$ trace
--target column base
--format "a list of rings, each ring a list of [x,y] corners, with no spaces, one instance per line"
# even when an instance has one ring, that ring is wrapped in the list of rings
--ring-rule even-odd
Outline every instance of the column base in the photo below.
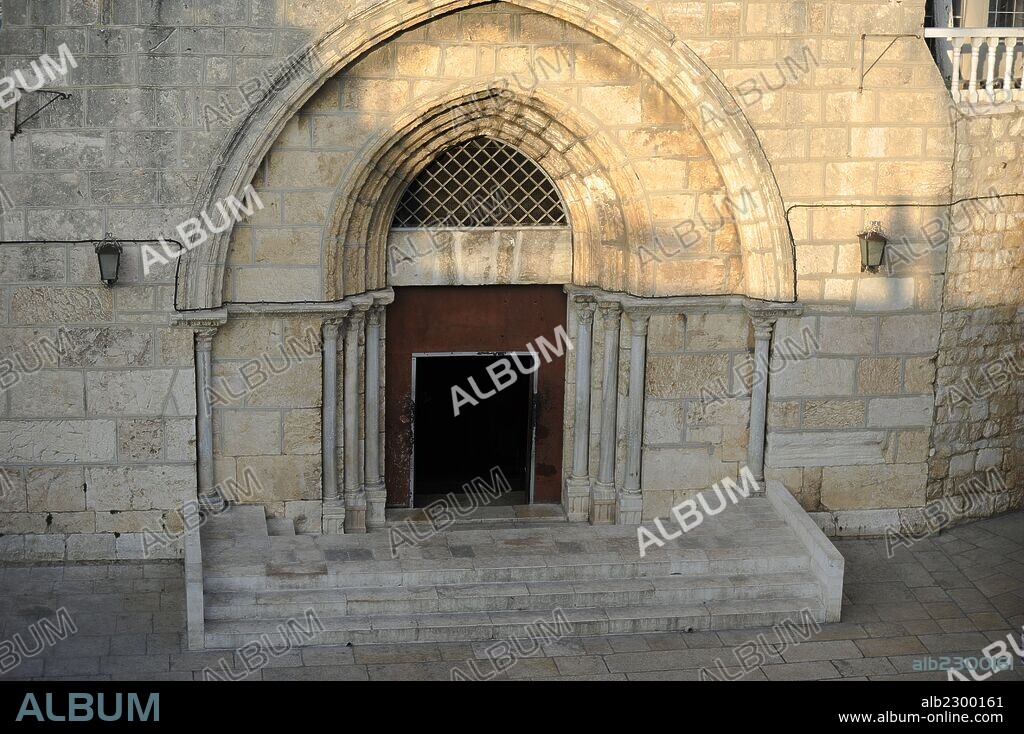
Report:
[[[222,513],[226,508],[228,503],[224,496],[218,492],[214,491],[209,493],[198,495],[198,504],[201,511],[208,515],[217,515]]]
[[[384,484],[382,482],[377,484],[368,486],[366,490],[366,500],[367,504],[366,517],[366,527],[368,531],[383,529],[386,525],[386,520],[385,509],[387,496]]]
[[[590,509],[590,525],[609,525],[615,523],[616,513],[616,489],[614,485],[595,482],[591,490]]]
[[[322,531],[324,535],[345,534],[345,527],[346,509],[343,500],[326,500],[323,502],[322,519]]]
[[[346,495],[345,502],[346,513],[344,523],[345,533],[350,534],[365,533],[367,528],[366,524],[367,508],[366,496],[364,490],[360,490],[353,496]]]
[[[616,525],[637,525],[641,523],[642,509],[642,495],[639,493],[622,493],[618,499],[618,512],[616,518]]]
[[[586,477],[581,478],[571,477],[566,482],[566,509],[568,522],[586,522],[590,516],[590,506],[591,484],[590,479]]]

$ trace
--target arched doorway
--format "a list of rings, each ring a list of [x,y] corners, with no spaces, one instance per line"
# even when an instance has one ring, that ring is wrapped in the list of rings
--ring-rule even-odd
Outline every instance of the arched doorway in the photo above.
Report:
[[[565,357],[566,297],[562,286],[572,278],[572,232],[566,207],[556,184],[536,161],[514,146],[491,137],[477,136],[448,145],[423,167],[403,191],[395,209],[387,247],[387,278],[396,295],[387,312],[386,367],[386,482],[389,506],[424,506],[443,495],[465,491],[475,481],[501,477],[502,496],[493,499],[500,504],[555,503],[561,500]]]

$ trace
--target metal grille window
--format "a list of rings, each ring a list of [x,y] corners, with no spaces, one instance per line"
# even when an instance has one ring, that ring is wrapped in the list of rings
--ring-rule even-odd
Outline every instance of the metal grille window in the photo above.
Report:
[[[988,27],[993,28],[999,27],[1004,28],[1017,28],[1024,27],[1024,0],[990,0],[988,23]]]
[[[552,180],[533,160],[511,146],[491,138],[477,137],[446,149],[418,175],[405,191],[396,212],[392,227],[463,227],[566,226],[567,219],[561,198]]]

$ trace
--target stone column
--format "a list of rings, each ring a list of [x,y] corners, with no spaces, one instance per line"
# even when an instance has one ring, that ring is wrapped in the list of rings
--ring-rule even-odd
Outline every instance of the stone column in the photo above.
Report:
[[[359,342],[363,333],[365,318],[365,306],[348,315],[345,332],[344,377],[344,499],[346,513],[344,523],[346,533],[361,533],[366,531],[366,496],[363,484],[360,432],[362,425],[362,405],[360,399],[360,377]]]
[[[197,395],[197,441],[198,499],[204,509],[219,509],[224,499],[215,492],[215,481],[213,447],[213,427],[211,398],[212,380],[212,341],[217,331],[216,327],[195,329],[195,364]]]
[[[591,487],[589,472],[592,328],[595,306],[592,300],[578,296],[575,300],[577,326],[574,340],[575,362],[575,400],[573,434],[572,469],[567,485],[568,521],[584,521],[588,518]]]
[[[627,447],[623,490],[619,498],[618,514],[616,520],[617,524],[637,524],[641,521],[642,503],[640,480],[642,456],[644,399],[647,334],[650,314],[647,310],[627,309],[631,324],[630,347],[630,362],[626,432]]]
[[[754,369],[752,377],[747,466],[764,490],[764,459],[770,355],[770,345],[773,331],[778,315],[772,312],[751,312],[750,316],[753,325],[755,342],[754,347]]]
[[[324,534],[340,534],[344,532],[345,507],[339,493],[337,463],[337,434],[338,372],[339,322],[330,319],[322,324],[322,383],[322,460],[323,514],[322,529]]]
[[[366,527],[371,530],[385,527],[385,514],[386,492],[380,469],[380,382],[382,363],[380,356],[380,337],[383,308],[377,304],[370,308],[367,318],[365,357],[365,482],[367,506]]]
[[[600,426],[598,478],[591,489],[590,524],[610,524],[614,522],[616,505],[615,464],[617,437],[617,420],[619,345],[619,337],[621,317],[621,308],[619,303],[601,303],[600,310],[604,332],[602,394]]]

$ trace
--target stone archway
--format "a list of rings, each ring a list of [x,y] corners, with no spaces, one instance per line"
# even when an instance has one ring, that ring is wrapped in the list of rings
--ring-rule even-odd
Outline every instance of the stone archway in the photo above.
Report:
[[[355,293],[387,287],[385,265],[388,234],[396,203],[409,182],[443,149],[472,137],[484,135],[505,141],[529,156],[551,177],[563,196],[573,234],[573,283],[598,286],[614,291],[644,291],[644,273],[630,252],[650,239],[653,230],[649,211],[632,166],[596,128],[586,125],[568,104],[538,93],[527,96],[505,89],[489,88],[452,92],[403,116],[385,138],[368,147],[368,153],[353,166],[357,176],[337,192],[325,233],[324,251],[325,273],[324,293],[330,301]]]
[[[734,201],[749,201],[750,215],[737,223],[742,251],[746,295],[764,300],[791,301],[795,299],[795,269],[792,240],[787,227],[780,192],[756,135],[724,85],[693,51],[648,14],[624,0],[508,0],[512,4],[551,15],[588,30],[634,60],[683,109],[702,136],[722,174],[728,195]],[[386,0],[358,10],[326,33],[311,47],[324,62],[311,76],[283,80],[236,127],[218,158],[212,163],[206,185],[197,196],[194,207],[197,216],[231,194],[236,194],[251,180],[259,164],[290,118],[326,81],[373,47],[416,25],[451,12],[483,4],[486,0]],[[179,310],[209,309],[222,305],[225,264],[232,229],[227,229],[180,258],[176,305]]]

